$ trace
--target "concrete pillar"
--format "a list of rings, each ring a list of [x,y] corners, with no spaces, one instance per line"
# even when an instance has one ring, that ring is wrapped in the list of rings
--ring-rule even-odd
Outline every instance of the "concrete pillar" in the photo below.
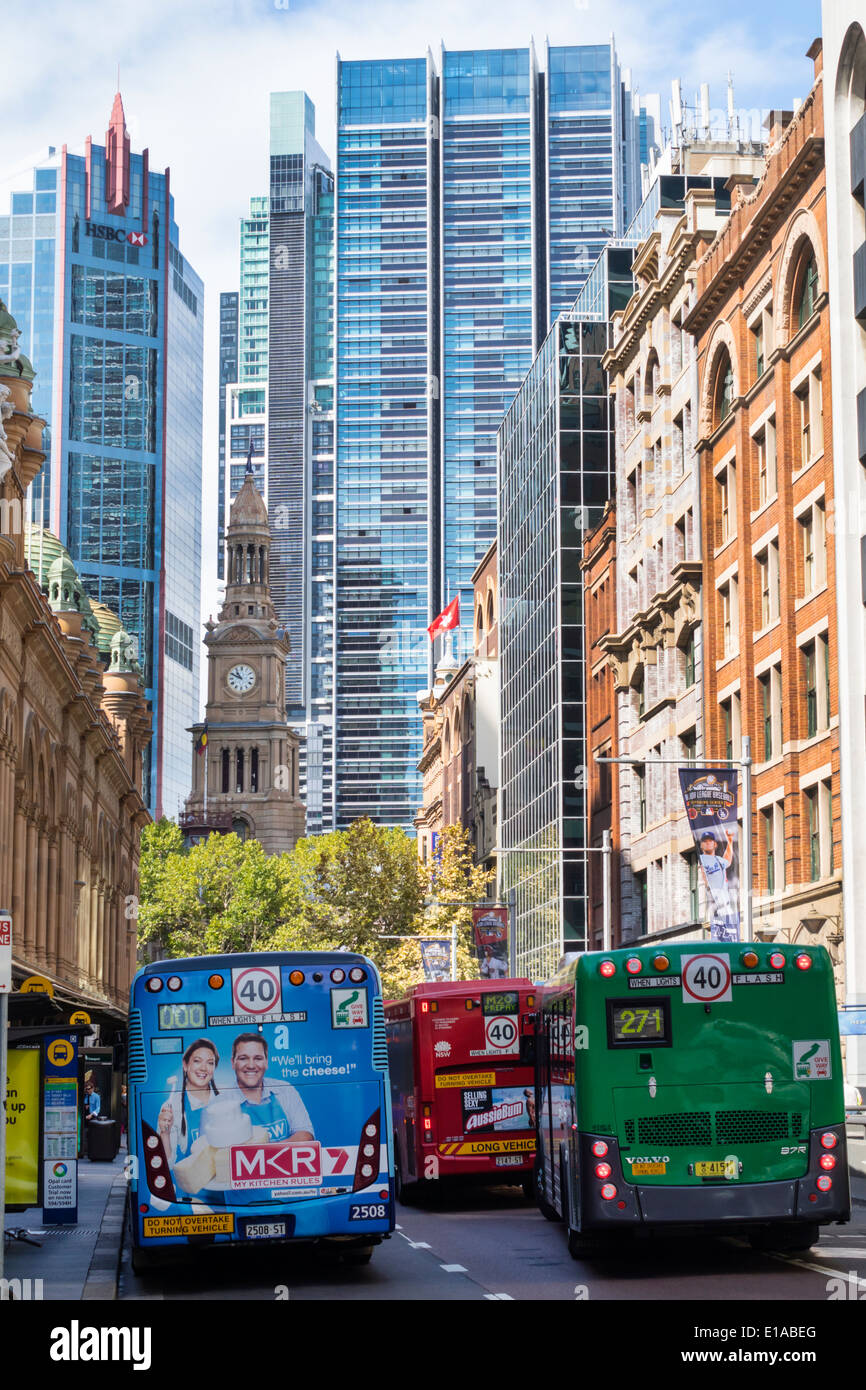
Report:
[[[48,897],[48,841],[47,830],[43,827],[37,827],[36,847],[37,859],[35,888],[37,907],[35,930],[35,953],[37,962],[44,968],[47,964],[47,943],[48,923],[47,919]]]
[[[24,900],[24,890],[26,863],[26,819],[22,811],[15,807],[14,812],[13,845],[13,881],[12,898],[13,932],[18,941],[23,941],[25,911]]]
[[[48,892],[46,918],[46,960],[48,968],[56,973],[61,974],[59,956],[60,922],[61,901],[59,887],[60,855],[58,839],[60,831],[56,831],[50,838],[48,848]]]
[[[37,829],[35,818],[28,817],[27,824],[26,855],[26,863],[24,887],[24,936],[23,943],[24,955],[28,961],[33,961],[35,956],[37,905],[36,877],[38,856],[37,845]]]

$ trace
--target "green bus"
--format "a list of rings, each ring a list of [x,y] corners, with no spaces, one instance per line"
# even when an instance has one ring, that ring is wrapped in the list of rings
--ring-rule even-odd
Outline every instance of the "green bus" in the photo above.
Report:
[[[616,1245],[620,1236],[681,1230],[747,1235],[757,1249],[804,1250],[816,1241],[821,1225],[850,1219],[842,1067],[832,965],[825,948],[756,944],[686,942],[573,955],[540,991],[536,1025],[537,1202],[545,1217],[564,1222],[574,1258]]]

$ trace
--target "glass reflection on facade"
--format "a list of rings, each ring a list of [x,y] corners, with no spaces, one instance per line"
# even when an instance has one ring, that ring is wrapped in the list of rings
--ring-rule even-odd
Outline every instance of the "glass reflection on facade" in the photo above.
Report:
[[[538,980],[552,974],[563,952],[586,949],[588,917],[584,615],[581,564],[584,534],[598,523],[615,484],[614,438],[601,359],[608,345],[608,316],[631,294],[630,248],[605,251],[608,289],[597,321],[567,317],[554,324],[498,431],[498,458],[501,511],[499,531],[501,703],[501,799],[502,890],[515,893],[516,972]]]
[[[136,642],[153,717],[154,737],[144,761],[144,795],[151,812],[173,814],[188,790],[188,727],[198,713],[197,663],[176,682],[164,649],[166,593],[177,619],[198,632],[200,579],[202,283],[180,253],[168,175],[149,169],[148,157],[130,152],[119,96],[111,113],[115,168],[104,146],[89,142],[83,157],[62,152],[34,170],[32,192],[13,192],[9,218],[0,218],[0,293],[20,323],[37,373],[32,406],[51,423],[42,438],[48,457],[29,499],[30,519],[54,532],[70,552],[88,595],[111,606]]]
[[[539,66],[534,47],[442,52],[438,59],[338,64],[337,275],[337,469],[338,519],[336,653],[339,825],[362,815],[409,828],[422,798],[417,694],[430,684],[428,623],[459,592],[463,611],[472,613],[472,574],[496,533],[496,432],[555,316],[572,303],[601,245],[624,228],[634,198],[625,171],[636,166],[640,129],[612,45],[546,48]],[[458,657],[472,638],[467,624],[458,636]]]

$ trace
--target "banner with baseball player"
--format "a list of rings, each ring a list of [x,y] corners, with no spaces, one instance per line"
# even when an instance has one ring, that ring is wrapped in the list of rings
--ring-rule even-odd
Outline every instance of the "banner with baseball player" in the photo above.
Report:
[[[740,857],[737,813],[738,807],[738,775],[735,769],[705,769],[689,767],[679,769],[679,778],[685,805],[710,899],[711,909],[711,940],[735,942],[740,940]]]

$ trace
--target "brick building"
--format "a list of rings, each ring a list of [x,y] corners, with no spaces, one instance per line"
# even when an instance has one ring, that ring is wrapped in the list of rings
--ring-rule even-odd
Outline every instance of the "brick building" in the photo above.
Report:
[[[621,940],[620,897],[620,874],[619,779],[616,767],[596,762],[596,755],[615,758],[618,754],[617,717],[617,697],[607,656],[600,644],[616,627],[616,511],[614,501],[609,501],[601,520],[585,537],[582,567],[585,596],[584,603],[587,661],[586,699],[588,843],[594,852],[588,857],[589,911],[589,949],[602,948],[605,862],[601,850],[605,830],[611,831],[611,862],[607,869],[610,875],[612,947],[617,947]]]
[[[841,973],[841,881],[835,556],[827,539],[834,498],[832,437],[829,410],[831,378],[821,41],[811,47],[816,83],[797,113],[771,112],[766,169],[756,188],[735,188],[732,216],[698,265],[695,302],[684,326],[697,338],[700,395],[697,427],[704,567],[704,699],[707,756],[738,758],[743,734],[751,736],[754,763],[752,873],[755,935],[763,938],[828,945]]]
[[[498,597],[496,543],[492,544],[473,574],[473,653],[459,666],[452,653],[449,634],[444,638],[445,650],[436,668],[434,687],[418,696],[423,728],[423,750],[418,766],[422,776],[424,801],[415,818],[419,855],[425,862],[435,851],[436,837],[446,827],[460,822],[469,832],[475,848],[476,862],[492,869],[497,827],[499,693],[498,672]]]

